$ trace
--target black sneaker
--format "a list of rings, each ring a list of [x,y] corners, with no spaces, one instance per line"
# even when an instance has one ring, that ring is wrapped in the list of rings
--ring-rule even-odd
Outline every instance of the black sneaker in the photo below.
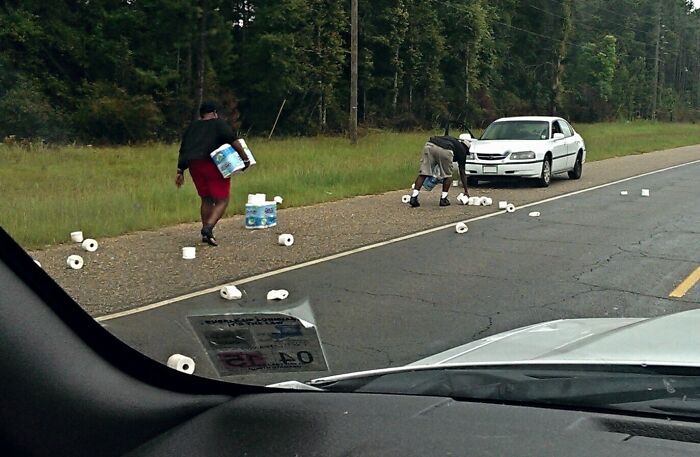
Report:
[[[441,198],[439,202],[439,206],[443,207],[448,206],[451,204],[447,197],[443,198]]]
[[[413,196],[415,197],[411,197],[409,203],[411,207],[419,207],[420,205],[419,201],[418,200],[418,196]]]

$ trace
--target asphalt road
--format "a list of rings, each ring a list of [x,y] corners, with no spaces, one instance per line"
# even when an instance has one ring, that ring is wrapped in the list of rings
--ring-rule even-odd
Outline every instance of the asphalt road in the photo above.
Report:
[[[544,203],[469,223],[469,233],[460,236],[449,228],[247,283],[243,300],[228,303],[213,293],[103,322],[110,331],[157,360],[165,361],[170,354],[181,353],[194,357],[199,375],[217,377],[187,321],[187,315],[254,311],[266,306],[267,290],[285,288],[291,293],[286,305],[309,299],[324,347],[330,372],[232,377],[226,379],[237,382],[266,383],[289,379],[303,380],[324,375],[401,365],[473,340],[529,324],[561,318],[596,317],[648,317],[694,308],[700,304],[700,285],[693,286],[683,298],[669,298],[670,292],[700,265],[700,179],[700,164],[694,164]],[[641,188],[651,189],[651,197],[641,197]],[[530,211],[542,212],[539,218],[527,216]],[[629,190],[629,196],[620,196],[621,190]]]

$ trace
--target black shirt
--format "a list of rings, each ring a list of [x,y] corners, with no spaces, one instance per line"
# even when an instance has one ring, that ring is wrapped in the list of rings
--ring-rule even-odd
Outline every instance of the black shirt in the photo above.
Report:
[[[453,160],[463,167],[465,164],[468,152],[467,146],[456,138],[449,136],[434,136],[429,139],[430,142],[444,149],[451,150],[453,151]]]
[[[215,119],[194,121],[187,129],[184,134],[180,148],[178,160],[178,169],[184,170],[188,168],[190,160],[203,159],[209,159],[211,152],[218,148],[223,144],[231,144],[238,139],[229,125],[223,119],[217,118]]]

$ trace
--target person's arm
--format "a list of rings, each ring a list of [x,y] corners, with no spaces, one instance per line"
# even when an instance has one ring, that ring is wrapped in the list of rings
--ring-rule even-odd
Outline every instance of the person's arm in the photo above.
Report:
[[[226,143],[230,144],[239,155],[244,163],[244,172],[250,165],[250,159],[247,155],[245,151],[238,141],[237,142],[238,138],[233,131],[233,130],[223,119],[219,119],[217,125],[219,129],[219,133],[222,139],[222,144]]]
[[[184,139],[187,134],[187,130],[183,136],[183,139],[179,151],[178,158],[176,176],[175,181],[176,187],[180,188],[184,183],[184,172],[188,167],[188,161],[184,157],[183,151]]]

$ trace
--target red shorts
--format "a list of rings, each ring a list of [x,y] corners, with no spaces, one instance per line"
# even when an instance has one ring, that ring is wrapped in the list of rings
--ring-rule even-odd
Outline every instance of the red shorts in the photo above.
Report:
[[[200,197],[208,197],[216,199],[228,199],[230,192],[230,178],[223,178],[220,172],[212,160],[206,159],[201,160],[194,160],[190,161],[189,166],[190,174]]]

